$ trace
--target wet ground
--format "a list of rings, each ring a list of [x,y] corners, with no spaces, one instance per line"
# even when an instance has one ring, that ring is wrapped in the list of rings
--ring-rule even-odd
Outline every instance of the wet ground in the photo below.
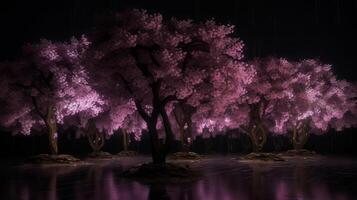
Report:
[[[201,200],[240,200],[257,199],[268,200],[272,199],[281,200],[351,200],[357,199],[357,160],[350,158],[317,157],[311,158],[294,158],[284,162],[273,162],[239,161],[236,156],[211,156],[198,161],[185,161],[184,164],[188,164],[194,169],[202,171],[205,175],[201,179],[191,182],[164,185],[156,184],[145,184],[121,178],[119,175],[124,169],[151,160],[147,157],[125,158],[114,160],[88,160],[88,164],[73,166],[51,166],[41,167],[37,165],[13,166],[2,166],[0,173],[0,200],[7,200],[113,200],[130,200],[153,199],[158,200],[162,199],[183,200],[196,199]]]

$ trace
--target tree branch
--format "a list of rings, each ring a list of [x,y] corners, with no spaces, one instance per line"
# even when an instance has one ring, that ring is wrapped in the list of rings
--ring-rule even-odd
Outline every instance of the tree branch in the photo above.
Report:
[[[150,116],[147,114],[142,106],[140,101],[136,98],[133,91],[130,86],[129,82],[120,74],[119,75],[119,76],[123,82],[125,87],[132,96],[133,96],[136,107],[139,113],[146,122],[149,120],[150,120]]]
[[[164,152],[166,154],[168,152],[169,148],[171,145],[170,143],[172,142],[174,136],[173,135],[173,134],[169,118],[164,107],[162,107],[160,108],[160,112],[162,119],[166,135],[165,139]]]
[[[153,62],[157,65],[160,66],[158,62],[154,57],[152,53],[153,49],[157,48],[155,45],[153,46],[148,47],[142,46],[137,46],[131,49],[131,53],[133,56],[135,60],[136,65],[140,70],[145,77],[150,79],[150,83],[151,83],[155,82],[155,78],[153,74],[151,73],[147,67],[147,65],[143,63],[140,63],[138,53],[137,51],[141,49],[144,50],[149,51],[150,57]]]
[[[32,96],[32,98],[31,96],[32,102],[35,108],[35,110],[42,119],[47,123],[46,121],[47,121],[45,113],[44,115],[39,108],[37,101],[37,100],[36,98]]]
[[[176,97],[176,93],[173,95],[169,95],[164,98],[161,103],[162,103],[163,107],[164,106],[168,103],[172,101],[180,100]]]
[[[40,70],[34,62],[31,62],[30,64],[31,68],[32,68],[39,73],[41,79],[44,84],[47,85],[48,88],[52,91],[53,89],[51,85],[51,79],[53,78],[53,74],[51,72],[50,75],[46,76],[42,70]]]
[[[40,88],[36,86],[32,83],[30,84],[32,85],[27,86],[20,83],[15,83],[14,85],[21,88],[25,90],[32,90],[30,89],[35,88],[40,94],[45,95],[45,94]]]
[[[250,133],[249,128],[243,125],[241,125],[240,128],[242,131],[249,135]]]

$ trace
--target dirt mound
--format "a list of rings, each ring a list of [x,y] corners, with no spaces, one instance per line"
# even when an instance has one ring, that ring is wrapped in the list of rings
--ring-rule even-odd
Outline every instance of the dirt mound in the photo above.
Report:
[[[53,155],[45,154],[41,154],[28,158],[30,159],[26,160],[27,163],[46,164],[70,164],[80,162],[81,160],[70,155],[65,154]]]
[[[269,161],[284,161],[286,160],[276,154],[270,153],[251,153],[247,155],[245,155],[240,157],[240,160],[252,160]]]
[[[109,159],[113,158],[113,155],[107,152],[101,151],[97,151],[99,152],[93,152],[88,155],[88,157],[93,158]]]
[[[201,159],[201,156],[198,154],[194,152],[178,152],[173,154],[168,158],[172,159],[177,160],[197,160]]]
[[[134,151],[122,151],[118,153],[117,156],[122,157],[133,157],[138,155],[138,152]]]
[[[316,152],[304,149],[297,150],[293,149],[294,150],[288,150],[288,151],[281,154],[283,156],[315,156],[316,154]]]

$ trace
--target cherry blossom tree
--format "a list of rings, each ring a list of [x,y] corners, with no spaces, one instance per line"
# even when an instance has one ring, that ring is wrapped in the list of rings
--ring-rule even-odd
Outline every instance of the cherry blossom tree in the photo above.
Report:
[[[124,121],[122,128],[121,126],[121,130],[123,137],[123,151],[128,151],[128,147],[131,141],[130,137],[128,136],[133,136],[133,137],[136,141],[140,140],[141,135],[144,130],[147,130],[147,127],[145,122],[141,117],[138,112],[134,112],[126,117]]]
[[[167,109],[167,105],[172,102],[182,101],[193,107],[203,104],[208,98],[215,97],[217,103],[221,99],[225,101],[230,101],[244,93],[244,85],[251,80],[251,74],[246,65],[241,61],[243,44],[241,40],[232,36],[234,26],[218,25],[212,20],[196,24],[189,20],[180,20],[174,19],[164,20],[160,14],[149,14],[145,11],[136,10],[128,12],[119,13],[101,26],[98,26],[92,36],[93,43],[91,52],[88,56],[92,76],[98,83],[97,91],[99,91],[110,99],[115,96],[122,98],[126,101],[132,100],[138,113],[145,122],[151,137],[153,163],[163,165],[173,136],[172,128]],[[159,119],[163,124],[165,142],[161,145],[157,127]],[[227,95],[231,98],[219,98]],[[223,85],[227,85],[226,89],[222,90]]]
[[[102,121],[102,116],[106,112],[101,112],[98,116],[93,116],[88,113],[86,111],[78,113],[75,115],[65,117],[64,122],[62,128],[67,129],[71,127],[76,127],[76,138],[85,137],[87,138],[89,144],[92,149],[94,154],[99,153],[103,146],[104,146],[106,137],[105,138],[106,134],[104,131],[98,129],[97,124],[101,119]]]
[[[309,59],[291,63],[294,67],[289,70],[288,75],[283,79],[282,86],[289,86],[283,90],[288,95],[284,98],[279,98],[275,100],[274,105],[268,106],[273,129],[271,131],[278,134],[282,134],[291,132],[293,144],[295,149],[302,149],[307,140],[310,133],[321,134],[327,132],[328,129],[333,128],[337,130],[341,130],[345,127],[356,126],[355,116],[356,112],[356,86],[344,80],[338,80],[334,74],[330,65],[323,64],[317,60]]]
[[[82,57],[90,44],[84,35],[78,40],[73,37],[69,43],[55,43],[50,41],[44,40],[37,44],[29,45],[25,46],[25,57],[20,61],[4,63],[1,66],[1,82],[2,90],[0,97],[2,103],[4,107],[0,115],[0,121],[2,125],[11,129],[14,133],[19,132],[27,135],[31,133],[31,129],[45,127],[49,137],[50,149],[52,154],[58,154],[57,139],[57,130],[58,124],[61,124],[66,116],[73,115],[79,112],[85,111],[94,116],[101,112],[101,107],[104,103],[100,95],[94,90],[90,86],[88,82],[88,75],[85,66],[82,65]]]
[[[298,62],[294,62],[281,58],[266,58],[264,59],[255,59],[250,63],[256,71],[256,75],[252,82],[246,87],[247,92],[241,97],[237,103],[229,106],[224,106],[229,110],[222,113],[215,119],[206,119],[213,128],[232,127],[232,120],[236,123],[240,123],[240,129],[247,133],[251,139],[254,151],[261,151],[267,139],[267,133],[278,134],[287,134],[292,132],[292,138],[294,147],[298,149],[302,148],[307,140],[309,132],[322,133],[326,132],[328,128],[334,126],[339,129],[345,126],[350,126],[356,123],[346,119],[352,119],[355,112],[356,102],[356,93],[353,85],[345,81],[337,80],[331,69],[331,65],[325,65],[316,60],[311,59]]]
[[[120,130],[123,134],[124,140],[123,146],[127,146],[129,141],[127,137],[128,137],[127,133],[133,133],[136,138],[140,138],[141,130],[146,128],[143,125],[142,120],[138,118],[138,116],[134,102],[129,100],[130,101],[125,102],[121,99],[117,99],[116,100],[114,96],[113,99],[104,99],[105,104],[102,107],[102,112],[95,116],[94,116],[86,110],[78,113],[74,116],[67,117],[66,124],[69,125],[73,125],[77,127],[77,135],[80,136],[85,135],[88,139],[89,143],[92,148],[94,152],[98,152],[104,145],[105,140],[105,136],[111,137],[115,132]]]
[[[316,133],[323,133],[330,127],[340,129],[343,127],[355,125],[354,117],[356,112],[356,93],[355,86],[345,81],[340,81],[336,79],[329,65],[325,65],[316,60],[304,60],[300,62],[291,62],[285,59],[273,58],[268,58],[264,59],[254,59],[250,64],[256,73],[253,79],[245,89],[247,91],[233,102],[227,101],[214,102],[212,97],[208,106],[201,106],[193,116],[198,132],[221,133],[228,129],[239,128],[249,135],[253,146],[253,151],[261,151],[266,141],[268,133],[279,134],[287,134],[292,132],[292,137],[295,148],[302,148],[306,141],[310,130]]]
[[[345,88],[344,92],[346,95],[348,106],[348,111],[344,114],[342,118],[335,118],[331,120],[330,127],[338,131],[341,131],[342,129],[349,128],[353,128],[357,126],[357,99],[357,83],[355,82],[353,83],[349,83],[347,87]]]
[[[88,122],[86,127],[85,128],[87,138],[90,145],[94,153],[96,153],[100,151],[103,147],[105,143],[105,133],[100,131],[99,131],[93,118],[91,118]]]
[[[275,123],[272,123],[271,112],[275,111],[280,112],[282,108],[279,108],[277,103],[281,100],[290,99],[293,95],[293,89],[292,82],[289,80],[294,78],[295,65],[285,59],[273,58],[268,58],[264,59],[256,59],[249,63],[254,67],[256,74],[256,78],[248,85],[246,94],[238,104],[241,111],[245,109],[244,113],[239,113],[243,116],[245,123],[239,127],[250,137],[253,147],[253,151],[258,152],[262,150],[266,142],[268,132],[276,132],[280,122],[279,120],[273,119]]]
[[[146,130],[146,124],[139,115],[136,109],[135,104],[132,100],[126,102],[122,101],[116,101],[112,99],[108,102],[116,104],[107,104],[110,106],[106,112],[97,119],[96,125],[102,132],[106,132],[109,136],[113,135],[115,131],[120,131],[123,137],[123,142],[122,147],[123,145],[123,151],[128,151],[128,146],[130,142],[130,137],[131,133],[137,141],[140,137],[143,130]]]

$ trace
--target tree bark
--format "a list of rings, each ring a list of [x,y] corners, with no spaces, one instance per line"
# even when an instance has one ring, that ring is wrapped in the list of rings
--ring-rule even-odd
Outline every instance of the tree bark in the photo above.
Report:
[[[164,108],[160,108],[156,114],[154,115],[155,117],[150,118],[147,122],[148,127],[150,136],[150,140],[152,149],[151,148],[153,163],[157,165],[165,165],[166,163],[166,157],[170,147],[173,139],[173,135],[170,122],[166,112]],[[161,115],[163,124],[165,129],[165,142],[162,144],[159,139],[157,130],[156,125],[159,114]]]
[[[260,152],[262,151],[267,139],[266,132],[264,128],[261,124],[258,124],[254,126],[250,131],[249,137],[250,137],[253,147],[253,152]]]
[[[190,151],[189,150],[188,136],[189,138],[191,134],[191,115],[192,111],[187,105],[182,102],[180,102],[175,105],[174,114],[175,120],[179,127],[179,137],[182,146],[180,147],[182,148],[181,151],[186,152]],[[186,125],[187,127],[187,128],[185,127]]]
[[[87,131],[87,138],[90,145],[94,153],[95,152],[99,152],[103,146],[104,146],[105,142],[104,134],[100,133],[95,124],[93,120],[89,120],[88,122]]]
[[[100,134],[96,134],[94,135],[88,134],[87,138],[88,138],[89,143],[94,153],[95,152],[99,152],[101,150],[105,143],[105,140],[104,135],[99,133]]]
[[[152,93],[152,105],[153,109],[150,114],[147,113],[141,104],[141,99],[134,99],[136,107],[138,112],[146,123],[149,131],[152,150],[152,156],[154,164],[165,164],[166,160],[166,156],[169,148],[173,139],[173,135],[170,123],[166,112],[165,107],[167,103],[176,99],[176,95],[170,95],[163,98],[160,94],[160,90],[162,82],[162,79],[155,77],[150,71],[148,67],[149,65],[154,64],[158,66],[160,65],[157,59],[155,58],[154,53],[158,47],[156,45],[150,46],[140,46],[133,47],[130,52],[134,59],[137,67],[142,73],[149,83]],[[165,130],[165,144],[160,144],[156,127],[157,122],[160,115],[161,115],[163,122]],[[127,81],[123,75],[119,75],[124,85],[130,94],[135,97],[135,95],[129,81]],[[151,61],[149,63],[145,60],[141,59],[140,52],[141,50],[148,51]]]
[[[262,121],[262,117],[263,118],[265,113],[265,109],[267,105],[267,102],[263,97],[258,103],[250,104],[250,109],[249,116],[250,120],[248,128],[244,128],[245,132],[247,132],[251,140],[253,148],[253,152],[260,152],[262,151],[267,139],[266,130]]]
[[[185,138],[187,151],[191,150],[190,149],[190,147],[192,143],[192,123],[191,118],[190,116],[189,120],[185,121],[187,122],[187,129],[185,131]]]
[[[185,151],[186,148],[184,147],[186,146],[185,142],[185,138],[184,127],[183,127],[179,125],[180,140],[182,147],[182,151]]]
[[[295,150],[299,150],[303,149],[309,137],[309,135],[308,124],[304,122],[300,123],[293,129],[293,131],[292,142]]]
[[[151,120],[147,122],[148,126],[149,134],[150,135],[151,151],[152,156],[153,164],[160,165],[164,165],[166,161],[166,160],[161,151],[161,145],[159,140],[158,133],[156,127],[156,123],[152,120]]]
[[[185,129],[185,125],[183,125],[179,124],[179,128],[180,140],[182,146],[180,147],[182,148],[181,151],[184,152],[189,152],[188,136],[188,134],[187,134]]]
[[[54,109],[51,105],[47,108],[47,112],[45,116],[45,123],[48,133],[50,150],[51,154],[56,155],[58,154],[58,150],[57,137],[58,137],[57,132],[57,125],[55,120],[54,119]]]
[[[56,123],[50,123],[47,128],[48,128],[48,132],[49,140],[50,150],[51,154],[56,155],[58,154],[58,150],[57,137],[57,127]]]
[[[126,130],[122,129],[123,141],[123,151],[128,151],[128,139]]]
[[[169,151],[172,144],[172,142],[174,138],[173,132],[171,126],[171,122],[170,124],[169,118],[163,105],[162,107],[161,105],[160,110],[160,114],[162,118],[163,126],[164,124],[165,134],[165,144],[163,144],[162,153],[164,158],[164,162],[166,162],[166,157]]]
[[[151,152],[152,156],[153,164],[158,165],[165,165],[166,161],[166,148],[163,148],[163,146],[160,142],[158,135],[157,129],[156,127],[160,111],[158,108],[161,105],[158,105],[158,101],[157,97],[153,99],[153,101],[154,107],[152,112],[151,115],[147,114],[144,110],[139,101],[136,102],[136,106],[138,110],[139,113],[145,121],[147,125],[149,134],[150,136]],[[166,131],[166,127],[165,122],[163,122],[165,126],[165,133]]]

